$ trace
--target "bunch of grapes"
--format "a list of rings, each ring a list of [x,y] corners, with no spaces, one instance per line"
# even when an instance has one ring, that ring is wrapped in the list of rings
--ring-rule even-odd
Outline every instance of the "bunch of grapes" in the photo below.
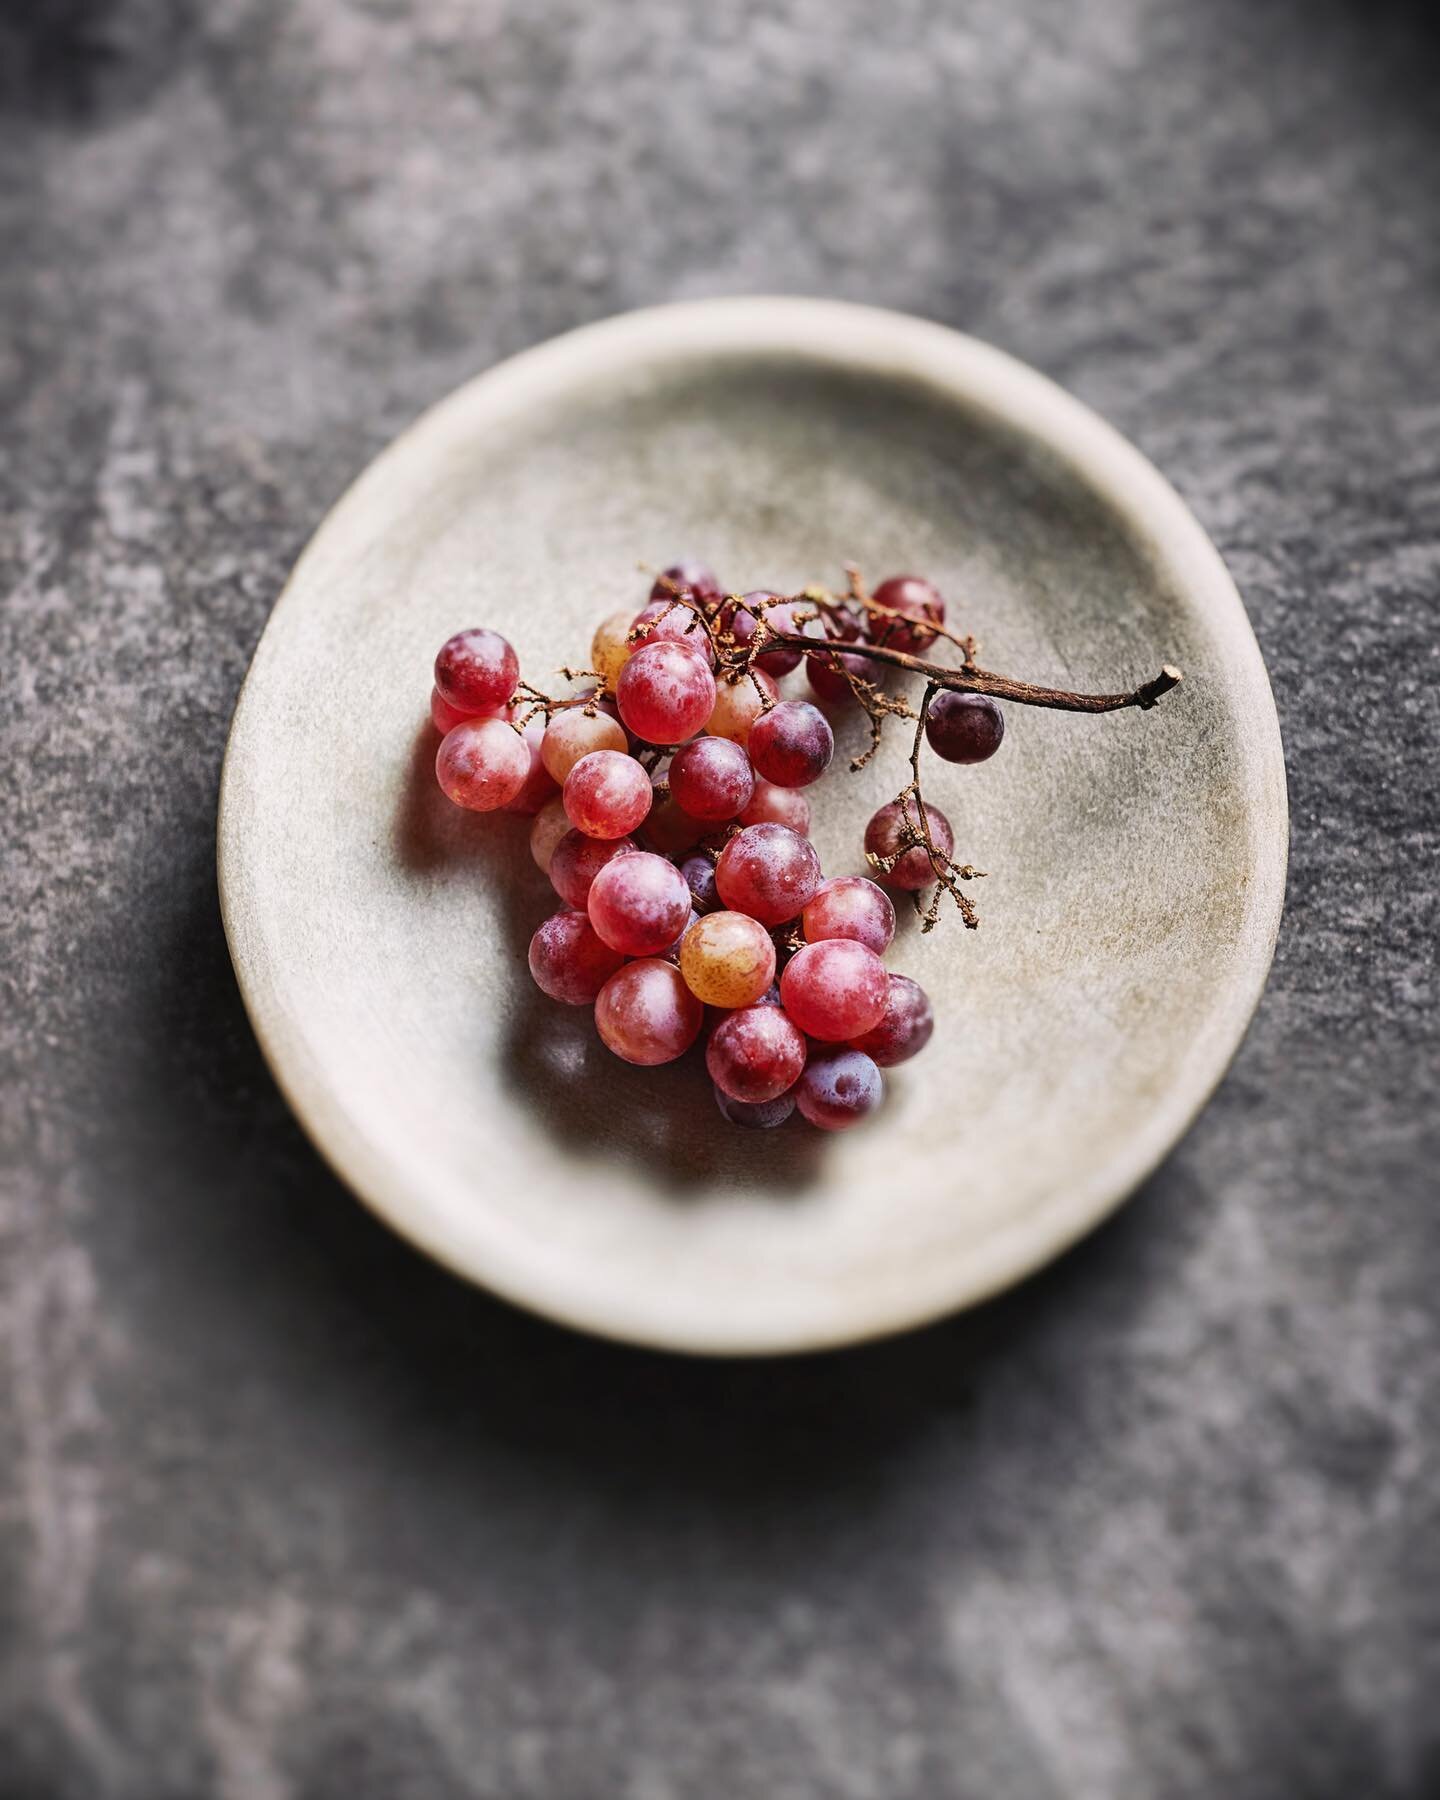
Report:
[[[825,879],[812,841],[806,791],[831,764],[835,741],[827,716],[811,699],[782,697],[780,683],[804,661],[812,694],[829,706],[852,704],[869,690],[852,647],[864,641],[913,652],[942,626],[945,603],[929,583],[903,576],[881,585],[866,613],[834,610],[813,655],[773,637],[803,634],[815,615],[769,592],[726,597],[708,569],[679,564],[657,579],[646,607],[603,620],[591,645],[593,688],[558,702],[521,683],[513,646],[490,629],[463,630],[437,656],[430,713],[443,738],[435,761],[440,788],[460,807],[531,814],[530,850],[563,905],[534,932],[527,960],[536,985],[561,1004],[592,1007],[600,1038],[621,1059],[645,1067],[679,1059],[705,1034],[705,1059],[721,1114],[742,1127],[775,1128],[796,1112],[828,1132],[853,1127],[881,1102],[884,1070],[917,1055],[933,1034],[933,1006],[918,983],[883,966],[897,918],[886,888],[861,875]],[[940,809],[901,797],[871,817],[863,840],[872,871],[890,888],[915,892],[935,881],[935,858],[949,858],[954,834]],[[999,748],[1004,716],[986,695],[940,692],[924,714],[923,731],[934,752],[951,762],[979,762]],[[917,805],[929,844],[916,841]]]

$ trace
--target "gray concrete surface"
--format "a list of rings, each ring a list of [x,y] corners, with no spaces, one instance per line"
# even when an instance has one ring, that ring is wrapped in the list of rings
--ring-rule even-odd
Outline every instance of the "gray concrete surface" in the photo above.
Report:
[[[1440,1247],[1434,989],[1440,441],[1440,32],[1430,8],[1387,0],[782,1],[765,7],[484,0],[34,0],[0,11],[0,802],[3,806],[3,1206],[0,1221],[0,1792],[9,1800],[538,1800],[1422,1796],[1440,1791]],[[236,689],[283,573],[329,500],[414,412],[490,360],[577,322],[666,297],[760,289],[833,293],[907,308],[972,329],[1049,371],[1129,432],[1190,498],[1236,572],[1272,670],[1290,759],[1295,844],[1288,914],[1269,996],[1220,1096],[1134,1206],[1056,1269],[978,1315],[869,1351],[774,1367],[694,1366],[586,1343],[467,1292],[390,1240],[320,1167],[264,1073],[235,995],[216,914],[212,834],[219,760]]]

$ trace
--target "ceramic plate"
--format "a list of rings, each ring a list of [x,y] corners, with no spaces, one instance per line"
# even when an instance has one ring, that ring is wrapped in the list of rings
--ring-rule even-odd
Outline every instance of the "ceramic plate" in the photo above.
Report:
[[[747,298],[654,309],[576,332],[498,366],[432,410],[366,471],[321,526],[276,606],[240,698],[226,760],[219,832],[221,892],[231,951],[252,1022],[276,1076],[316,1144],[361,1198],[408,1239],[465,1276],[550,1317],[621,1339],[709,1354],[793,1351],[888,1334],[980,1300],[1050,1259],[1113,1210],[1184,1132],[1233,1055],[1266,978],[1281,906],[1288,829],[1281,745],[1264,667],[1236,591],[1197,522],[1155,470],[1100,420],[1039,375],[976,341],[907,317],[828,302]],[[457,811],[436,790],[427,703],[433,652],[454,629],[481,622],[507,634],[532,678],[584,657],[597,620],[645,597],[648,567],[703,558],[732,589],[840,581],[847,559],[872,577],[917,570],[937,582],[990,668],[1042,682],[1109,692],[1179,663],[1186,683],[1151,712],[1084,717],[1010,706],[1002,753],[977,769],[936,765],[928,790],[955,822],[958,855],[984,869],[976,933],[949,914],[930,936],[904,923],[888,959],[934,995],[938,1028],[928,1051],[890,1076],[884,1109],[849,1136],[736,1130],[718,1116],[699,1053],[658,1071],[629,1068],[600,1048],[588,1014],[544,1000],[525,970],[529,934],[557,902],[527,853],[527,820]],[[863,820],[903,783],[904,733],[858,776],[837,765],[815,791],[815,835],[828,874],[860,870]]]

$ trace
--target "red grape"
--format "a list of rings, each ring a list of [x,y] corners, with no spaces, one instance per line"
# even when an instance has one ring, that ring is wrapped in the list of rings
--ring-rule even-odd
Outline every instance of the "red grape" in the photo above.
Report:
[[[532,857],[542,872],[549,874],[554,851],[560,840],[572,829],[560,796],[556,795],[541,806],[532,823],[529,841]]]
[[[450,800],[470,810],[489,811],[504,807],[519,794],[529,774],[530,758],[524,739],[511,725],[497,718],[469,718],[453,728],[442,741],[436,756],[437,781]]]
[[[623,964],[623,956],[603,943],[583,911],[562,911],[543,922],[532,937],[528,955],[529,968],[537,985],[551,998],[569,1005],[591,1004],[605,983]]]
[[[722,591],[718,577],[706,566],[697,562],[681,562],[662,571],[653,584],[650,595],[650,600],[671,599],[678,593],[689,593],[702,602],[721,599]]]
[[[727,843],[716,865],[717,888],[727,907],[748,914],[768,926],[778,925],[798,916],[820,885],[821,873],[818,855],[809,841],[783,825],[764,823],[746,827]]]
[[[723,616],[725,624],[739,647],[747,646],[756,634],[762,614],[769,628],[775,631],[795,633],[801,630],[794,617],[795,603],[782,601],[770,590],[755,590],[744,595],[742,603],[728,609]],[[797,667],[803,653],[798,650],[783,646],[763,651],[755,658],[755,665],[775,677],[783,676]],[[763,601],[772,603],[762,608]]]
[[[873,882],[861,877],[839,877],[825,882],[804,910],[802,924],[805,937],[810,942],[837,939],[851,939],[866,946],[877,955],[882,955],[893,939],[896,923],[895,907],[887,894]]]
[[[873,1029],[884,1015],[888,993],[888,975],[878,956],[863,944],[847,938],[836,938],[808,944],[791,957],[780,978],[782,1006],[806,1035],[827,1042],[844,1042]]]
[[[666,599],[656,599],[647,604],[632,620],[631,631],[645,626],[643,634],[634,640],[632,648],[659,641],[677,641],[692,649],[713,667],[714,657],[708,634],[692,609],[683,603]]]
[[[529,770],[520,790],[504,809],[508,812],[527,816],[537,814],[543,806],[557,792],[557,784],[544,765],[541,752],[546,729],[543,719],[537,718],[525,726],[522,734],[529,756]]]
[[[813,1050],[796,1087],[796,1101],[802,1116],[820,1129],[839,1131],[855,1125],[878,1105],[883,1095],[883,1078],[872,1058],[847,1046]]]
[[[455,634],[443,645],[436,659],[434,673],[435,688],[450,706],[468,715],[494,714],[505,708],[515,690],[519,673],[518,657],[509,642],[493,630],[478,627]]]
[[[933,1005],[924,990],[908,976],[889,974],[886,1007],[880,1021],[868,1031],[851,1038],[851,1047],[865,1053],[881,1067],[894,1066],[916,1055],[929,1041],[934,1029]]]
[[[452,706],[446,701],[437,688],[432,687],[430,702],[430,716],[435,727],[443,737],[457,725],[473,715]]]
[[[641,851],[614,858],[594,875],[586,903],[590,918],[601,938],[612,948],[632,957],[653,957],[664,953],[683,932],[691,910],[690,892],[677,867],[660,856]]]
[[[751,802],[739,815],[740,824],[747,826],[768,823],[784,825],[801,836],[809,835],[812,819],[810,802],[802,790],[781,787],[757,777]]]
[[[599,751],[625,752],[629,744],[624,729],[616,719],[599,710],[590,715],[583,707],[573,707],[557,713],[551,720],[544,734],[542,754],[546,768],[557,783],[563,783],[576,763],[587,755]]]
[[[987,695],[943,691],[932,698],[926,721],[926,736],[932,748],[943,759],[954,764],[974,764],[986,760],[998,750],[1004,734],[1004,715],[996,702]]]
[[[716,884],[714,863],[711,857],[702,852],[687,857],[679,866],[691,892],[693,905],[702,913],[712,910],[719,904]]]
[[[586,909],[591,884],[600,870],[616,857],[638,852],[632,839],[598,840],[572,828],[562,835],[552,849],[548,871],[552,884],[562,900],[576,909]]]
[[[748,748],[756,773],[777,786],[796,788],[812,785],[824,772],[834,755],[834,735],[824,715],[808,701],[788,700],[773,707],[756,721],[750,733]]]
[[[771,985],[776,971],[776,950],[767,930],[759,921],[742,913],[722,909],[699,919],[684,935],[679,966],[688,986],[705,1004],[728,1009],[747,1007],[755,1003]]]
[[[900,851],[903,820],[901,803],[895,800],[878,810],[867,824],[864,839],[864,850],[881,857],[888,857]],[[923,845],[917,844],[905,851],[890,871],[878,877],[889,885],[905,891],[919,891],[936,879],[929,855]],[[949,857],[953,849],[953,832],[947,817],[934,804],[927,804],[924,809],[932,840],[941,856]],[[905,804],[911,827],[919,827],[920,805],[912,799]]]
[[[683,811],[694,818],[711,823],[734,818],[750,803],[754,788],[754,775],[744,747],[722,737],[700,737],[678,749],[669,767],[670,794]]]
[[[787,1092],[769,1101],[757,1103],[739,1101],[726,1094],[719,1084],[715,1082],[713,1089],[719,1111],[728,1122],[750,1129],[772,1129],[784,1124],[793,1114],[796,1104],[793,1092]]]
[[[870,615],[870,635],[873,641],[911,654],[924,654],[933,644],[935,634],[925,629],[925,622],[944,624],[946,610],[944,599],[932,584],[920,577],[904,575],[889,578],[875,590],[872,597],[878,604],[904,616],[901,621]],[[904,620],[918,621],[912,625]]]
[[[710,735],[747,745],[752,727],[764,708],[764,702],[774,703],[778,698],[778,690],[772,677],[759,670],[754,670],[736,683],[722,679],[717,685],[716,700],[706,728]]]
[[[780,1007],[753,1005],[729,1013],[716,1027],[707,1043],[706,1065],[714,1083],[733,1099],[753,1104],[773,1100],[793,1086],[805,1065],[806,1045],[801,1031]]]
[[[650,811],[653,791],[649,775],[633,757],[612,749],[589,753],[576,762],[565,779],[563,796],[566,812],[575,827],[591,837],[605,839],[621,838],[638,827]]]
[[[639,646],[624,665],[617,683],[617,702],[624,725],[644,742],[659,745],[680,744],[705,726],[715,703],[715,679],[701,655],[686,645],[668,640]]]
[[[665,961],[651,958],[626,964],[606,981],[595,1002],[595,1021],[602,1040],[613,1053],[632,1064],[652,1066],[676,1060],[693,1044],[703,1024],[704,1008],[686,986],[677,969]]]
[[[855,701],[854,691],[843,670],[847,670],[856,677],[873,683],[883,671],[883,666],[867,662],[862,656],[836,649],[824,656],[806,656],[806,677],[810,686],[820,700],[834,707]]]

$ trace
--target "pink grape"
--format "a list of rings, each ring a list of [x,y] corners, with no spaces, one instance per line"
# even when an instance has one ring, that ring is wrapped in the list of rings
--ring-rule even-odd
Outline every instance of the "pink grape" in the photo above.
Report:
[[[437,688],[432,687],[430,702],[430,716],[435,727],[443,737],[457,725],[473,715],[452,706],[446,701]]]
[[[653,791],[648,773],[632,756],[613,750],[601,750],[585,755],[572,768],[564,781],[563,796],[566,811],[575,827],[593,838],[611,839],[624,837],[637,828],[651,810]]]
[[[663,954],[683,932],[691,910],[690,891],[678,869],[664,858],[648,852],[640,851],[614,858],[593,876],[586,904],[590,919],[602,939],[612,948],[634,957],[653,957]]]
[[[784,825],[802,837],[809,835],[812,819],[810,802],[802,790],[780,787],[757,776],[751,802],[738,816],[741,824],[746,826],[768,823]]]
[[[895,908],[888,895],[875,883],[862,877],[839,877],[825,882],[804,910],[802,917],[803,932],[809,942],[838,939],[850,939],[864,945],[878,956],[882,955],[893,939],[896,926]]]
[[[714,822],[735,818],[753,798],[754,776],[745,748],[722,737],[701,737],[683,746],[676,752],[669,769],[670,793],[682,810],[695,819]]]
[[[746,827],[728,842],[716,865],[717,888],[726,906],[748,914],[768,926],[778,925],[798,916],[820,886],[821,872],[818,855],[809,841],[783,825],[764,823]]]
[[[946,610],[945,601],[937,589],[929,582],[917,576],[903,575],[889,578],[873,591],[873,599],[880,605],[905,616],[905,620],[890,620],[874,615],[870,617],[870,634],[873,641],[900,651],[923,655],[934,644],[934,634],[924,628],[926,623],[944,624]]]
[[[542,923],[533,935],[528,952],[529,967],[535,982],[550,998],[568,1005],[592,1004],[607,980],[623,965],[624,957],[603,943],[583,911],[561,911]]]
[[[868,662],[862,656],[836,649],[824,656],[806,656],[806,680],[820,700],[835,707],[855,703],[854,691],[843,670],[847,670],[856,677],[874,683],[883,673],[883,666]]]
[[[758,632],[763,602],[773,602],[762,612],[767,625],[773,631],[796,633],[802,629],[794,619],[795,605],[781,600],[769,590],[755,590],[744,595],[741,604],[728,609],[723,621],[739,647],[747,646]],[[797,667],[803,652],[784,646],[762,651],[755,660],[755,666],[776,677],[781,677]]]
[[[828,721],[810,702],[792,700],[779,703],[757,720],[751,731],[748,746],[750,759],[757,773],[772,784],[788,788],[811,786],[824,772],[834,755],[834,736]]]
[[[724,1118],[730,1123],[750,1129],[772,1129],[784,1124],[794,1114],[796,1102],[792,1090],[766,1102],[752,1103],[736,1100],[725,1093],[718,1083],[713,1083],[713,1090],[718,1108]]]
[[[544,720],[537,718],[525,726],[522,735],[529,757],[529,769],[520,791],[503,809],[510,813],[528,816],[537,814],[545,803],[557,793],[557,784],[543,764],[541,752],[545,729]]]
[[[519,676],[518,658],[511,644],[497,633],[483,627],[455,633],[442,647],[435,661],[434,683],[441,696],[450,706],[468,715],[494,714],[505,708],[514,692]]]
[[[1004,734],[1004,715],[996,702],[987,695],[943,691],[932,698],[926,721],[926,736],[932,748],[944,760],[958,764],[974,764],[986,760],[998,750]]]
[[[773,705],[778,698],[778,689],[772,677],[760,670],[754,670],[751,674],[734,683],[722,679],[717,684],[716,700],[706,728],[710,736],[728,739],[745,746],[754,724],[764,709],[765,701]]]
[[[557,795],[544,803],[536,814],[531,827],[529,841],[532,857],[542,872],[549,874],[554,851],[560,840],[572,829],[561,798]]]
[[[581,706],[558,712],[551,720],[544,734],[542,754],[546,768],[557,783],[563,784],[575,764],[587,755],[599,751],[626,752],[629,741],[619,721],[598,709],[592,716]]]
[[[888,974],[876,953],[852,939],[835,938],[807,944],[789,960],[780,978],[782,1006],[804,1033],[824,1042],[845,1042],[873,1029],[884,1015],[888,994]]]
[[[715,704],[715,678],[700,654],[685,645],[668,640],[639,646],[624,665],[617,681],[616,696],[623,724],[646,744],[681,744],[704,726]]]
[[[899,851],[904,820],[900,801],[888,803],[874,814],[866,827],[863,846],[868,853],[887,858]],[[930,858],[923,845],[917,844],[904,852],[891,870],[877,877],[888,885],[906,891],[919,891],[936,879]],[[953,850],[953,832],[948,819],[938,807],[927,803],[924,809],[932,840],[941,855],[948,857]],[[907,803],[910,826],[919,826],[920,806],[912,800]]]
[[[930,999],[918,983],[903,975],[889,974],[886,1007],[880,1021],[867,1032],[851,1037],[851,1047],[865,1053],[880,1067],[889,1067],[902,1063],[917,1054],[930,1040],[934,1027],[934,1011]]]
[[[631,630],[645,627],[643,634],[634,640],[633,648],[659,641],[678,641],[698,654],[712,667],[714,660],[708,634],[692,609],[681,602],[655,598],[632,619]]]
[[[692,897],[692,903],[702,914],[712,910],[719,904],[714,863],[711,857],[702,852],[689,856],[679,865]]]
[[[767,929],[758,921],[742,913],[722,909],[698,919],[684,935],[680,955],[680,969],[689,987],[705,1004],[731,1010],[754,1004],[770,986],[776,973],[776,951]]]
[[[437,781],[450,800],[470,810],[491,811],[505,806],[518,795],[529,774],[530,758],[524,739],[512,726],[497,718],[470,718],[455,726],[440,743],[436,759]]]
[[[652,586],[650,597],[651,601],[672,598],[678,593],[689,593],[701,601],[720,600],[722,591],[718,577],[706,565],[691,561],[670,566],[661,572]]]
[[[706,1053],[707,1068],[714,1083],[733,1099],[754,1104],[776,1099],[795,1084],[806,1062],[806,1043],[799,1028],[780,1007],[753,1005],[727,1014],[711,1034]]]
[[[582,910],[587,907],[590,889],[596,875],[616,857],[638,852],[634,841],[628,838],[607,841],[594,839],[572,828],[564,833],[553,847],[548,870],[552,884],[560,897],[567,905]]]
[[[665,856],[677,856],[693,849],[699,841],[704,828],[701,822],[693,819],[683,811],[668,791],[668,768],[655,772],[651,779],[654,798],[651,810],[645,822],[643,834],[647,847]]]
[[[635,1065],[654,1066],[675,1060],[692,1046],[703,1024],[704,1006],[689,992],[678,970],[666,961],[651,958],[626,964],[606,981],[595,1002],[595,1021],[602,1040],[614,1054]]]
[[[795,1096],[800,1113],[812,1124],[823,1130],[840,1131],[855,1125],[878,1106],[883,1095],[883,1077],[873,1060],[862,1052],[846,1047],[823,1047],[812,1052],[796,1087]]]

